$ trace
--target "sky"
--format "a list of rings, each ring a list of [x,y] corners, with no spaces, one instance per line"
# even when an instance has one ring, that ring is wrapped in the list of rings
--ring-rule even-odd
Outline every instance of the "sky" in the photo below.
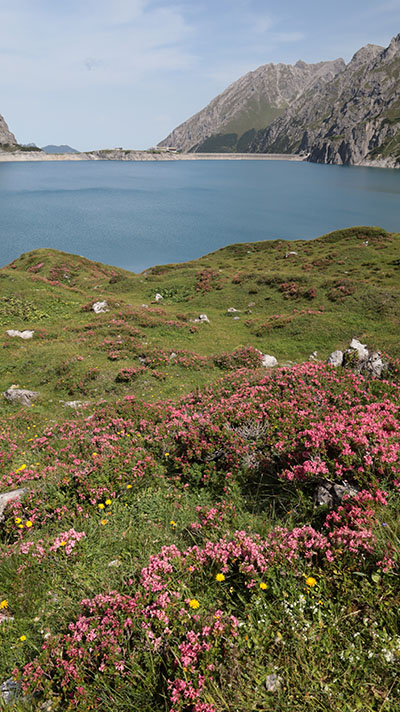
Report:
[[[400,33],[400,0],[336,0],[335,4],[322,0],[146,0],[0,0],[0,111],[20,143],[68,144],[80,150],[118,147],[144,149],[156,144],[174,128],[202,108],[231,83],[247,72],[269,62],[295,63],[298,59],[314,62],[342,57],[347,62],[360,47],[369,43],[387,46],[392,37]]]

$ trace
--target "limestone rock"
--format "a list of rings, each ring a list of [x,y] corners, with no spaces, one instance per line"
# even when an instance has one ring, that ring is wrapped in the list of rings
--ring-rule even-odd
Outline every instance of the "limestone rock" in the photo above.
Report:
[[[32,401],[40,395],[41,393],[19,388],[19,386],[13,385],[2,394],[7,401],[12,403],[19,402],[26,406],[30,407],[32,405]]]
[[[86,406],[90,404],[86,401],[75,400],[71,401],[64,402],[64,407],[70,407],[76,409],[85,406]]]
[[[381,356],[379,352],[373,352],[366,361],[363,366],[362,373],[366,372],[374,378],[381,378],[383,374],[387,369],[387,365],[382,361]]]
[[[277,675],[278,674],[273,673],[269,675],[268,675],[265,681],[265,685],[267,692],[276,692],[280,690],[282,681],[282,678]]]
[[[156,293],[155,298],[154,298],[156,302],[162,301],[164,299],[162,295],[160,293]]]
[[[109,310],[108,305],[106,300],[103,301],[94,303],[92,306],[92,309],[96,314],[109,312]]]
[[[329,508],[340,505],[345,496],[354,497],[358,492],[358,490],[346,481],[340,483],[333,483],[326,481],[320,483],[316,489],[314,495],[314,501],[317,507],[325,505]]]
[[[233,313],[237,313],[241,311],[242,310],[239,310],[233,307],[229,307],[227,310],[228,315],[229,314]]]
[[[343,362],[343,352],[340,350],[335,350],[335,351],[331,353],[328,359],[327,363],[334,366],[335,367],[341,366]]]
[[[32,330],[26,330],[22,331],[11,329],[6,331],[7,335],[11,337],[19,337],[25,340],[30,339],[32,338],[35,332]]]
[[[357,351],[359,359],[359,361],[361,361],[367,358],[368,358],[369,354],[365,344],[363,345],[358,339],[354,338],[353,338],[349,346],[349,350],[352,349]]]
[[[0,688],[0,694],[1,698],[6,705],[12,704],[16,698],[20,695],[22,690],[21,683],[16,681],[12,678],[9,678],[1,683]]]
[[[4,513],[6,508],[10,502],[15,501],[20,501],[25,493],[26,492],[25,488],[19,488],[19,489],[4,493],[0,494],[0,522],[4,520]]]
[[[210,322],[206,314],[204,313],[202,314],[200,314],[197,318],[189,320],[192,322],[190,323],[210,323]]]
[[[278,363],[277,359],[273,356],[268,354],[263,354],[262,357],[262,365],[266,368],[271,368],[275,367],[279,364]]]

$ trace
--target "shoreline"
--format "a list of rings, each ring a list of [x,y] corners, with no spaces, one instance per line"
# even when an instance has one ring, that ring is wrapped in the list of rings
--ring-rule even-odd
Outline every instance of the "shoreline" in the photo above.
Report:
[[[0,152],[0,163],[22,162],[87,161],[137,161],[141,162],[150,161],[196,161],[200,160],[225,161],[274,161],[307,162],[308,155],[291,154],[221,153],[177,153],[141,151],[118,149],[105,149],[72,154],[49,154],[32,151]],[[358,167],[400,169],[400,164],[392,158],[383,158],[372,161],[366,159],[355,164],[346,165],[346,167]],[[342,164],[329,164],[321,163],[317,165],[344,165]]]
[[[188,161],[193,160],[283,160],[300,162],[305,160],[304,156],[289,154],[236,154],[213,153],[209,154],[203,153],[194,154],[154,153],[144,151],[112,150],[86,152],[85,153],[71,154],[48,154],[36,152],[30,152],[0,153],[0,162],[30,162],[53,161],[96,161],[100,160],[129,161],[180,161],[184,160]]]

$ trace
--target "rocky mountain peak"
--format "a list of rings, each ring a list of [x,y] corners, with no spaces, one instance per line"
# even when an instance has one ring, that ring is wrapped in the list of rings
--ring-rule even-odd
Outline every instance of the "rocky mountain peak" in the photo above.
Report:
[[[1,144],[5,144],[16,145],[17,141],[13,133],[9,129],[7,124],[3,117],[0,114],[0,148]]]
[[[372,60],[376,58],[384,49],[384,47],[377,45],[372,44],[368,44],[356,52],[347,66],[352,69],[357,67],[368,63]]]
[[[268,126],[298,98],[304,90],[331,80],[336,74],[344,69],[345,65],[343,59],[309,64],[299,59],[294,65],[268,63],[246,74],[229,86],[203,109],[172,131],[167,138],[160,142],[159,146],[173,146],[183,151],[218,152],[237,152],[247,151],[255,132]]]

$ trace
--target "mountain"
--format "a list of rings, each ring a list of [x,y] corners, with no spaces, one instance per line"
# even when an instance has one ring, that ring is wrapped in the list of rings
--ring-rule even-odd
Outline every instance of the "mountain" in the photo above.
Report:
[[[50,154],[76,153],[80,152],[73,148],[68,145],[45,145],[47,146],[42,147],[42,149],[45,153]]]
[[[0,148],[2,144],[7,145],[16,145],[17,143],[16,139],[12,132],[10,131],[6,122],[0,114]]]
[[[192,151],[203,152],[224,152],[247,151],[257,131],[266,127],[279,116],[305,91],[313,91],[315,86],[322,86],[331,80],[346,67],[342,58],[332,61],[308,64],[300,60],[294,65],[276,64],[270,63],[248,73],[232,84],[198,113],[172,131],[167,138],[160,142],[158,146],[174,146],[184,152]]]
[[[400,160],[400,33],[386,49],[375,45],[367,45],[357,52],[344,70],[331,81],[306,91],[278,118],[264,131],[257,132],[249,151],[262,152],[306,153],[311,162],[339,164],[359,164],[364,162],[381,160],[382,165],[397,165]]]

